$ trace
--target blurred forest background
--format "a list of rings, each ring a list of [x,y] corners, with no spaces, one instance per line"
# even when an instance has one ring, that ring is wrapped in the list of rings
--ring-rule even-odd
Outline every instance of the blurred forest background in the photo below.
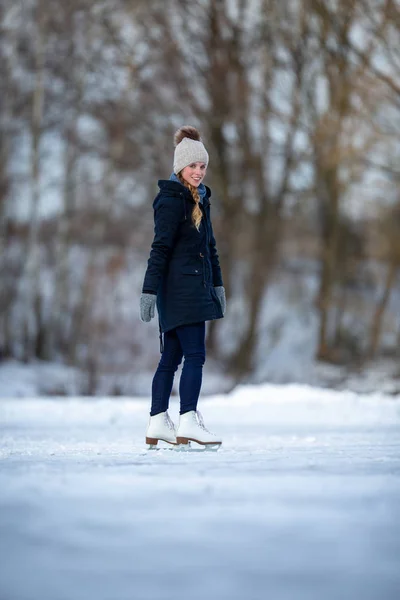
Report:
[[[70,0],[0,0],[0,364],[11,360],[29,364],[43,361],[72,368],[82,374],[76,392],[119,394],[149,392],[148,383],[159,357],[157,319],[146,325],[139,321],[139,297],[153,234],[152,203],[159,179],[169,178],[172,168],[174,130],[183,124],[196,125],[211,156],[206,182],[212,189],[213,221],[228,299],[227,318],[207,326],[210,385],[219,390],[241,381],[305,381],[316,364],[366,372],[383,359],[400,369],[400,8],[397,0]]]

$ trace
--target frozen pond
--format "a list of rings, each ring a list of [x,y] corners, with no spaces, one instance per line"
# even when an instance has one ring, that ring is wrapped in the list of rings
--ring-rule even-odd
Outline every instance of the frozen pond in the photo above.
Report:
[[[223,435],[224,446],[217,452],[146,451],[144,440],[149,405],[141,399],[5,399],[0,401],[0,600],[157,600],[183,598],[194,600],[398,600],[400,596],[400,400],[391,397],[358,395],[299,386],[242,387],[232,394],[200,401],[207,427]],[[176,420],[178,402],[174,398],[170,411]]]

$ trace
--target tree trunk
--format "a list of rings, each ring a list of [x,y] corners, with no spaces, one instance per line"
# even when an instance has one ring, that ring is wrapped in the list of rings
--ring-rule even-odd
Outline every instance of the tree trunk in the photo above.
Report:
[[[382,296],[376,307],[372,320],[370,339],[370,345],[368,354],[370,359],[376,357],[381,336],[383,319],[390,297],[391,292],[394,285],[399,267],[395,262],[391,262],[388,267],[385,284]]]
[[[0,93],[1,97],[0,106],[0,235],[0,276],[1,280],[0,291],[0,359],[13,356],[13,328],[11,322],[11,309],[18,292],[18,281],[20,274],[19,270],[14,271],[8,261],[7,249],[10,239],[10,223],[8,214],[8,207],[10,203],[10,190],[13,180],[9,170],[9,163],[13,141],[13,110],[16,99],[15,88],[13,82],[13,75],[17,58],[17,47],[16,32],[9,31],[5,25],[8,10],[3,3],[0,7],[0,38],[7,51],[3,51],[3,47],[0,47]]]
[[[336,314],[335,329],[333,339],[333,344],[335,349],[340,347],[342,342],[343,324],[343,317],[345,313],[347,302],[347,294],[346,285],[342,283],[340,290],[338,302],[336,308]]]
[[[318,343],[317,356],[317,360],[330,360],[329,325],[329,319],[332,302],[333,291],[336,279],[337,262],[340,227],[339,202],[339,197],[336,168],[332,168],[331,172],[321,171],[319,178],[321,182],[319,188],[323,190],[323,195],[326,199],[324,208],[325,214],[323,215],[322,258],[322,264],[320,285],[317,303],[320,314],[320,319]]]
[[[248,324],[237,350],[230,362],[230,368],[240,379],[252,370],[254,353],[257,341],[257,328],[259,321],[259,316],[265,291],[272,273],[276,260],[281,233],[281,219],[274,206],[273,214],[266,215],[271,212],[266,203],[262,214],[255,217],[255,232],[254,237],[255,243],[250,266],[250,274],[247,286],[247,296]]]
[[[37,7],[38,14],[37,19],[34,62],[35,74],[35,83],[32,102],[31,137],[31,207],[28,237],[26,251],[26,262],[21,284],[25,286],[24,297],[24,308],[25,328],[27,337],[24,352],[24,360],[28,361],[35,355],[36,338],[39,334],[40,316],[36,311],[38,304],[35,300],[40,292],[40,252],[38,236],[39,224],[40,178],[40,142],[42,133],[44,91],[45,38],[45,9],[40,1]]]

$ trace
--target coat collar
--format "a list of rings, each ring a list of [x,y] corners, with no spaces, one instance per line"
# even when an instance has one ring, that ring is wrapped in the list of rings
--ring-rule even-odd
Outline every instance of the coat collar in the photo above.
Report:
[[[169,195],[179,197],[183,193],[186,198],[192,202],[194,202],[193,198],[188,188],[180,183],[170,180],[158,180],[158,185],[161,193],[165,193]],[[205,207],[210,203],[211,189],[207,186],[205,186],[206,190],[206,194],[203,200],[203,206]]]

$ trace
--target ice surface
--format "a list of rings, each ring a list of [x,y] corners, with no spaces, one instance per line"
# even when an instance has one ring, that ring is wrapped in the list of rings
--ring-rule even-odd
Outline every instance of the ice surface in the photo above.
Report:
[[[224,444],[219,452],[189,453],[145,450],[144,435],[148,417],[147,399],[109,399],[59,398],[4,399],[0,401],[0,599],[7,600],[160,600],[172,598],[250,600],[397,600],[400,596],[400,402],[394,397],[337,392],[302,386],[242,386],[230,395],[202,399],[199,405],[208,427],[223,435]],[[176,418],[178,407],[173,399],[170,416]]]

